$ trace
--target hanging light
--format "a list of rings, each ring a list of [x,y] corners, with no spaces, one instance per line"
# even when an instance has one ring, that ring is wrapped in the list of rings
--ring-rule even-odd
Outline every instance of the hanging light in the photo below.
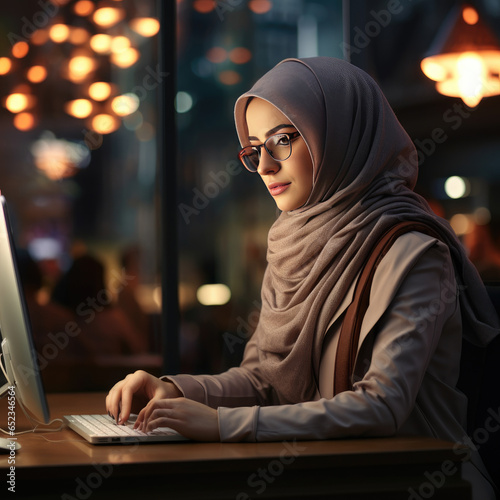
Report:
[[[428,55],[421,61],[421,68],[425,75],[432,80],[436,81],[436,88],[441,94],[453,97],[459,97],[470,107],[477,106],[483,97],[500,94],[500,45],[495,36],[486,24],[482,22],[476,10],[469,5],[465,4],[453,10],[450,14]]]

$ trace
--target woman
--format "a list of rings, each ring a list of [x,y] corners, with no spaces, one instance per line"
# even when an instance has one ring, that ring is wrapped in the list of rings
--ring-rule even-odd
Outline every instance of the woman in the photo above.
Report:
[[[259,174],[282,212],[268,234],[268,266],[263,280],[261,317],[255,333],[248,343],[241,366],[216,376],[177,375],[160,380],[140,371],[117,383],[107,397],[107,410],[121,422],[128,418],[131,407],[140,412],[137,426],[145,430],[167,425],[196,440],[265,441],[289,439],[323,439],[353,436],[382,436],[413,433],[458,441],[464,437],[466,398],[455,388],[459,370],[462,323],[469,325],[462,335],[485,344],[498,333],[497,321],[479,277],[447,223],[434,215],[424,200],[412,191],[417,175],[414,147],[375,82],[367,74],[346,62],[332,58],[286,59],[261,78],[250,91],[239,98],[235,107],[236,128],[243,148],[239,155],[246,167]],[[334,395],[333,382],[337,340],[346,307],[350,303],[358,274],[373,245],[386,230],[401,220],[424,221],[441,235],[438,239],[414,231],[399,238],[379,265],[372,285],[371,302],[363,320],[352,390]],[[467,475],[488,499],[488,486],[476,468],[467,466]]]

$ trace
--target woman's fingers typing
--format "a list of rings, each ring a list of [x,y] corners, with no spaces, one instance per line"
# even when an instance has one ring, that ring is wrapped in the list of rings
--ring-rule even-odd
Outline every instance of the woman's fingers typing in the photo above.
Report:
[[[115,420],[118,424],[122,424],[126,422],[130,416],[130,412],[138,412],[144,408],[152,399],[176,398],[183,395],[172,382],[162,380],[144,371],[140,370],[128,375],[124,379],[116,384],[109,392],[106,398],[106,408],[108,412]]]
[[[147,433],[158,427],[169,427],[177,431],[186,437],[191,439],[205,441],[219,441],[218,418],[217,411],[201,403],[182,397],[171,399],[157,399],[151,400],[145,408],[139,413],[135,428]]]

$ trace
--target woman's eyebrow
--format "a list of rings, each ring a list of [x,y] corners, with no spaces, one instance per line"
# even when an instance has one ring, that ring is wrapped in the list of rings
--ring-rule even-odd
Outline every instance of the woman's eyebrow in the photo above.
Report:
[[[293,124],[287,123],[289,124],[281,124],[274,127],[265,134],[266,138],[271,136],[272,135],[273,135],[281,129],[284,128],[295,128]],[[247,138],[251,141],[256,141],[260,140],[256,137],[254,136],[250,136]]]

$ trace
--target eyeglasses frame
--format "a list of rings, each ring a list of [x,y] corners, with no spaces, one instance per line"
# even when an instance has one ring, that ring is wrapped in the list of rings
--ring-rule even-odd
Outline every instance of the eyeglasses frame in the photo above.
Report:
[[[241,149],[238,155],[240,160],[248,171],[255,174],[258,170],[258,166],[255,170],[250,169],[244,161],[244,157],[250,155],[244,155],[243,152],[248,148],[257,148],[258,157],[260,162],[261,154],[261,148],[263,147],[272,159],[279,162],[285,161],[291,157],[292,151],[292,141],[300,136],[300,132],[296,131],[291,133],[285,132],[277,133],[267,138],[265,142],[259,145],[250,145],[245,147]],[[281,160],[274,157],[273,155],[266,145],[267,142],[277,136],[287,136],[290,142],[290,151],[287,157]]]

